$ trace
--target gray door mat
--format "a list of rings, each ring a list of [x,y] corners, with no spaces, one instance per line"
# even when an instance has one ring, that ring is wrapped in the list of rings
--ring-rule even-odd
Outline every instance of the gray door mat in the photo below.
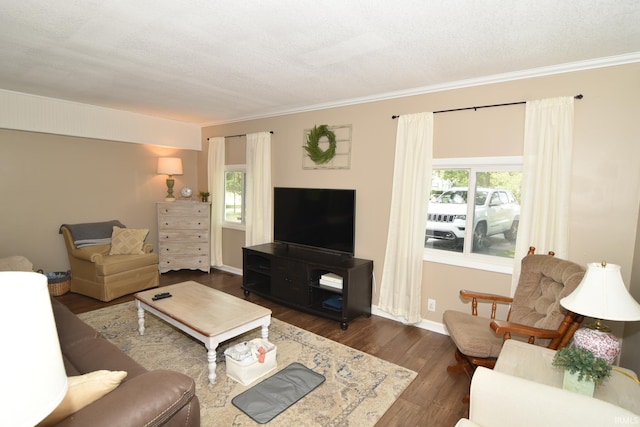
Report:
[[[280,371],[233,398],[232,403],[256,422],[264,424],[270,421],[317,387],[325,381],[325,377],[309,369],[300,363],[295,362]]]

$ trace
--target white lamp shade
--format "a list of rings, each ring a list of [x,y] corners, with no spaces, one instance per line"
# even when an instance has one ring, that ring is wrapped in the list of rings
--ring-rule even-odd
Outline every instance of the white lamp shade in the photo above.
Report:
[[[561,306],[573,312],[596,319],[618,321],[640,321],[640,306],[629,293],[622,279],[619,265],[611,264],[589,263],[584,278],[576,289],[569,295],[560,301]]]
[[[0,289],[2,296],[0,303],[0,322],[3,332],[3,350],[0,356],[2,367],[2,380],[0,402],[1,424],[9,426],[34,426],[52,412],[59,404],[66,394],[68,385],[47,285],[47,279],[44,275],[33,272],[0,272]]]
[[[181,158],[173,157],[164,157],[162,158],[158,158],[158,162],[157,173],[167,175],[183,175],[182,162]]]

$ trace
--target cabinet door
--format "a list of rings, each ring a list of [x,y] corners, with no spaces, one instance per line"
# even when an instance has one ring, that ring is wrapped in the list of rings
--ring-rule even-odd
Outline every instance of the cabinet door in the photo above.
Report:
[[[272,267],[272,284],[271,289],[272,295],[288,302],[304,306],[309,306],[310,294],[309,280],[306,265],[305,263],[287,260],[277,259]]]

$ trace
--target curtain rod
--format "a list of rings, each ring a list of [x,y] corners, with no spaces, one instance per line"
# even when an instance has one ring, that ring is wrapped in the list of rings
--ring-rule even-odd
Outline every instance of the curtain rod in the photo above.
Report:
[[[497,107],[508,106],[513,105],[526,104],[527,101],[522,101],[518,102],[507,103],[488,105],[480,106],[468,107],[453,109],[434,111],[433,114],[442,113],[453,112],[467,110],[475,110],[479,109]],[[584,96],[581,94],[579,94],[573,97],[576,99],[583,99]],[[399,115],[393,115],[392,118],[393,119],[400,117]]]
[[[246,134],[239,134],[235,135],[225,136],[223,137],[225,138],[242,137],[248,135]],[[274,134],[274,131],[269,131],[270,134]]]

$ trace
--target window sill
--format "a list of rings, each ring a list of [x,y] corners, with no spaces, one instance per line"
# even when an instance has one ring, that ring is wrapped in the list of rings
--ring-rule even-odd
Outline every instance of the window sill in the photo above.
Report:
[[[246,227],[245,224],[240,224],[228,222],[224,222],[222,225],[222,228],[231,229],[241,231],[246,231]]]
[[[423,259],[425,261],[456,266],[500,273],[513,275],[513,259],[507,258],[474,254],[466,254],[450,252],[439,250],[425,249]]]

